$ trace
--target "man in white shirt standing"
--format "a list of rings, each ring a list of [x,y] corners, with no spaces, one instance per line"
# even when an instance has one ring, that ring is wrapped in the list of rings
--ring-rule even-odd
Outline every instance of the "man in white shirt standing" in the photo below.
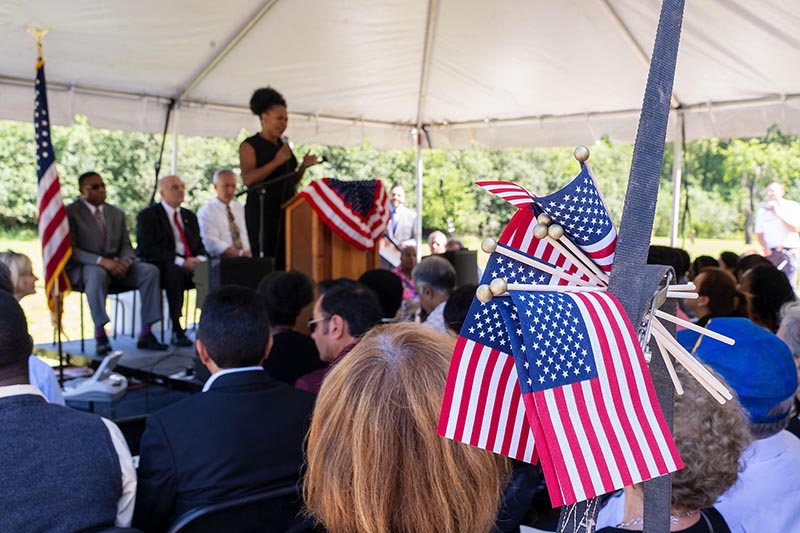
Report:
[[[755,231],[763,248],[763,252],[766,257],[770,256],[781,257],[781,261],[771,261],[786,274],[793,288],[797,294],[797,277],[798,259],[797,250],[800,245],[800,236],[797,232],[800,228],[800,203],[784,199],[785,190],[782,184],[774,182],[768,185],[765,192],[766,202],[759,208],[755,218]]]
[[[233,170],[221,169],[215,172],[213,178],[213,185],[218,197],[200,208],[197,215],[203,244],[207,252],[213,257],[252,257],[252,253],[245,221],[244,207],[234,199],[237,186],[237,178]]]

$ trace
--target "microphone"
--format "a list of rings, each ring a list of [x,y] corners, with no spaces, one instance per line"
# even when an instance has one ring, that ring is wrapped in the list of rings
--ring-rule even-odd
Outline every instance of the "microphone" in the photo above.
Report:
[[[288,136],[286,135],[281,136],[281,138],[282,144],[287,144],[291,151],[293,148],[293,143],[291,143]]]

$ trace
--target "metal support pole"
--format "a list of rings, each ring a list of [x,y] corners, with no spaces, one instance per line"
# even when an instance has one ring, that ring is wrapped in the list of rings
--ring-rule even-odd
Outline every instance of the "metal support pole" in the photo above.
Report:
[[[422,137],[421,136],[422,131],[418,128],[414,128],[414,139],[416,147],[416,162],[417,178],[416,189],[417,217],[416,221],[417,249],[417,260],[419,261],[421,257],[422,229],[423,201],[423,162],[421,148]]]
[[[180,104],[177,104],[173,112],[173,133],[172,154],[170,168],[170,175],[177,175],[178,160],[179,154],[179,144],[180,122]]]
[[[684,138],[682,111],[677,111],[676,114],[678,129],[678,137],[674,142],[674,154],[672,180],[673,184],[672,207],[670,234],[670,247],[677,247],[678,238],[680,201],[680,192],[682,176],[682,153]]]

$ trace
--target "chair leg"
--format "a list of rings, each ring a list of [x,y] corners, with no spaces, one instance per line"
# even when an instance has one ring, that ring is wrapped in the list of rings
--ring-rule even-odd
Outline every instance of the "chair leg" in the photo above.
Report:
[[[79,291],[80,307],[80,323],[81,353],[85,353],[84,327],[84,318],[83,297],[83,293]]]
[[[135,337],[135,327],[136,307],[136,298],[137,296],[135,291],[134,290],[132,299],[133,303],[132,305],[132,309],[131,334],[131,338],[134,339]]]
[[[120,304],[119,299],[119,295],[115,294],[115,299],[114,322],[114,335],[113,337],[116,342],[117,337],[118,317],[119,306]],[[123,322],[124,320],[124,308],[123,310]]]

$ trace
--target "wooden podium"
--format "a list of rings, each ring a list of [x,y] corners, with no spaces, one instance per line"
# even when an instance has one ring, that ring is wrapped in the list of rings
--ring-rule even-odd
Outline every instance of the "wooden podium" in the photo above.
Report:
[[[317,215],[304,197],[296,196],[284,205],[286,216],[286,268],[300,271],[306,274],[315,282],[342,277],[357,279],[365,272],[379,267],[380,261],[377,243],[372,250],[366,251],[356,248],[332,231]]]

